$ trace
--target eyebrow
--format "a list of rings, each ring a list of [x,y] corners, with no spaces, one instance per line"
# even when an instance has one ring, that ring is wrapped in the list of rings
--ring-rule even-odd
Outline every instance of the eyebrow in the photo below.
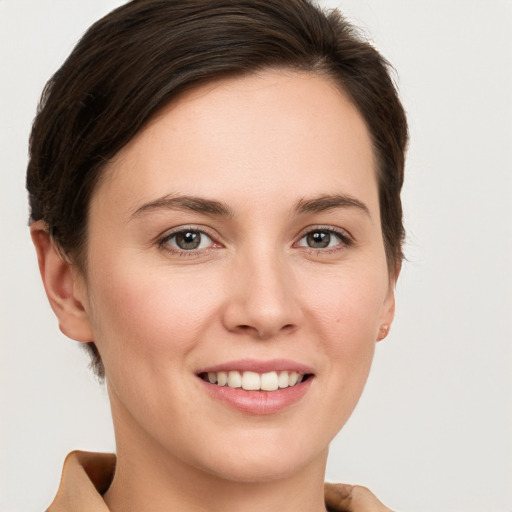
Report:
[[[369,217],[371,218],[369,208],[361,201],[351,196],[344,194],[335,194],[333,195],[322,195],[311,199],[303,198],[296,205],[294,210],[298,213],[315,213],[340,208],[356,208],[363,212]]]
[[[222,217],[235,217],[232,211],[226,204],[219,201],[193,196],[185,196],[170,194],[150,202],[146,203],[141,206],[130,215],[130,220],[140,216],[145,213],[161,210],[185,210]],[[363,212],[371,218],[368,207],[362,202],[357,199],[345,194],[336,194],[332,195],[322,195],[311,199],[303,198],[297,202],[293,210],[298,214],[311,213],[317,213],[329,210],[341,208],[356,208]]]
[[[170,194],[150,202],[146,203],[141,206],[130,215],[130,220],[140,216],[144,213],[161,210],[187,210],[216,216],[227,217],[233,217],[233,213],[227,205],[218,201],[192,196],[181,196]]]

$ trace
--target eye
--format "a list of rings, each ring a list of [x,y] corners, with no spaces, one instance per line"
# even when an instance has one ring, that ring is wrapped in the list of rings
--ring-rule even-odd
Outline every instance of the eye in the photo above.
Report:
[[[163,239],[160,244],[163,246],[168,246],[168,249],[179,251],[193,251],[210,248],[213,244],[213,240],[204,231],[188,228],[190,229],[183,229],[170,234]]]
[[[328,249],[340,246],[346,246],[350,245],[352,241],[348,235],[336,231],[332,229],[316,229],[310,231],[301,237],[296,246],[314,249]]]

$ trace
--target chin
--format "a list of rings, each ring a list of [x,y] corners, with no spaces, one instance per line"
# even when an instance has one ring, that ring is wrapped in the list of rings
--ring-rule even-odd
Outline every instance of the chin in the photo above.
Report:
[[[216,465],[215,470],[210,470],[210,473],[223,480],[242,483],[263,483],[282,480],[290,477],[298,472],[302,465],[307,466],[305,462],[301,460],[279,460],[281,461],[266,459],[262,460],[261,456],[254,459],[249,459],[234,461],[224,461],[223,463]]]
[[[293,476],[317,462],[321,462],[320,468],[327,460],[328,446],[316,448],[309,442],[296,440],[291,442],[289,435],[287,439],[259,442],[256,438],[251,441],[250,437],[243,445],[231,442],[231,446],[223,449],[218,444],[215,453],[210,452],[208,461],[203,460],[200,466],[209,473],[224,480],[251,483],[261,483],[282,480]]]

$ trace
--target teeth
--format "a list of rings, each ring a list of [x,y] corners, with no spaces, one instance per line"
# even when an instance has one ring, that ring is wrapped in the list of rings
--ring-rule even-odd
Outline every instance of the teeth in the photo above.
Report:
[[[241,383],[241,387],[245,390],[259,390],[261,382],[260,376],[258,373],[247,371],[243,373]]]
[[[261,374],[250,371],[241,372],[237,371],[231,371],[227,372],[221,371],[219,372],[209,372],[204,376],[204,380],[206,380],[212,384],[216,384],[220,386],[227,386],[233,388],[241,388],[248,391],[272,391],[289,387],[299,384],[304,379],[304,375],[294,371],[281,371],[279,372],[273,371]]]
[[[217,375],[217,383],[219,386],[223,386],[227,385],[228,381],[227,373],[225,372],[218,372]]]
[[[283,371],[279,373],[278,380],[278,384],[279,388],[285,388],[289,386],[289,376],[288,372],[284,371]]]
[[[291,372],[289,375],[289,386],[292,386],[296,384],[298,380],[299,376],[300,375],[296,372]]]
[[[271,372],[262,374],[261,379],[261,390],[270,391],[277,390],[279,386],[278,385],[278,378],[277,373],[275,371]]]
[[[240,388],[242,385],[242,378],[240,372],[236,371],[229,371],[228,376],[228,386],[232,388]]]

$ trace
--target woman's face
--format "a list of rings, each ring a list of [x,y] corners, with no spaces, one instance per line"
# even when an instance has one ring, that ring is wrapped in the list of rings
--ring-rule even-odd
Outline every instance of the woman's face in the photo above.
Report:
[[[330,81],[317,75],[287,71],[269,71],[243,78],[219,81],[189,92],[159,113],[110,163],[91,200],[86,278],[76,287],[105,366],[119,451],[146,452],[232,480],[257,480],[283,477],[326,458],[328,443],[351,415],[367,378],[380,326],[391,322],[394,308],[393,281],[388,274],[381,230],[374,156],[368,132],[358,111]]]

